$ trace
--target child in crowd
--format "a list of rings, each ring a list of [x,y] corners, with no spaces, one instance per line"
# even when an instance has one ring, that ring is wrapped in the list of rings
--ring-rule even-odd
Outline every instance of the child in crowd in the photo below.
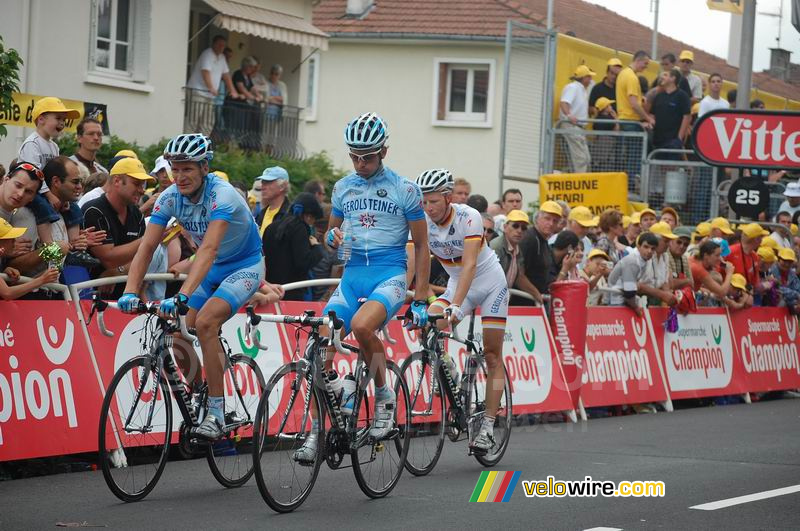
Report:
[[[19,285],[9,286],[0,276],[0,299],[5,300],[15,300],[41,287],[46,284],[57,282],[59,277],[59,273],[58,269],[52,268],[45,271],[40,275],[31,281]],[[11,226],[5,219],[0,218],[0,257],[12,251],[14,246],[14,240],[24,234],[26,229]],[[20,279],[19,271],[10,267],[6,267],[3,271],[13,283]]]
[[[608,255],[600,249],[592,249],[588,255],[586,265],[579,272],[580,277],[588,283],[590,291],[587,302],[587,306],[599,306],[604,304],[604,294],[600,289],[608,287],[607,278],[610,273],[613,266]]]
[[[40,171],[51,160],[59,156],[59,146],[52,140],[59,136],[65,127],[66,119],[78,119],[81,115],[80,111],[67,108],[59,98],[45,97],[37,101],[32,112],[32,118],[37,130],[24,141],[19,150],[17,158],[19,162],[27,162],[35,165]],[[43,183],[40,192],[28,206],[35,216],[39,240],[46,244],[53,242],[51,224],[60,220],[58,212],[62,210],[62,203],[49,189],[46,183]],[[63,213],[64,220],[70,240],[78,237],[83,217],[77,203],[73,202]]]
[[[749,307],[752,305],[752,299],[749,293],[745,277],[740,274],[736,273],[731,276],[730,288],[727,297],[726,305],[732,310],[737,310]]]

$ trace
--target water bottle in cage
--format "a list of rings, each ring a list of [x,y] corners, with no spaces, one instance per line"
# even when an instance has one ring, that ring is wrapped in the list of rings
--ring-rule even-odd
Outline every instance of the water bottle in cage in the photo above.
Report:
[[[342,242],[339,247],[337,253],[338,259],[345,263],[348,262],[352,251],[352,226],[349,218],[345,217],[340,229],[342,233]]]

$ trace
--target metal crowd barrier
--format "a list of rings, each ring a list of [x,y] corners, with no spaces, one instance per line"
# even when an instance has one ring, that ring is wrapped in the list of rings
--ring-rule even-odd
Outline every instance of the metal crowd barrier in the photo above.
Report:
[[[579,127],[566,120],[559,120],[548,132],[551,136],[553,149],[544,165],[545,173],[559,172],[572,173],[601,172],[625,172],[628,176],[628,190],[630,199],[643,202],[648,188],[646,166],[648,139],[648,134],[639,122],[629,121],[588,119],[579,122]],[[590,125],[612,125],[618,128],[626,128],[629,130],[599,130],[586,128]]]
[[[62,284],[52,283],[48,283],[37,289],[58,292],[62,294],[64,300],[69,301],[73,300],[68,286]],[[20,277],[16,284],[26,283],[35,279],[25,276],[20,276]],[[11,283],[11,279],[4,273],[0,273],[0,277],[8,283]]]

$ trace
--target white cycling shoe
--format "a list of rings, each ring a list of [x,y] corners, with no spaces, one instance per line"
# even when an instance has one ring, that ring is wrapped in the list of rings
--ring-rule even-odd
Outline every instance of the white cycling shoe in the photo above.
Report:
[[[396,398],[394,396],[389,399],[376,402],[373,422],[368,435],[378,440],[385,438],[395,426]]]

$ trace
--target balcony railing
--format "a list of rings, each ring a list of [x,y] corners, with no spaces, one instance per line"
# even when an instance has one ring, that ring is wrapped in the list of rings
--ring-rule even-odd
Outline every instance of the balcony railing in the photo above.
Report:
[[[239,100],[224,100],[212,97],[206,92],[185,88],[185,97],[184,132],[199,132],[210,136],[215,143],[235,144],[242,149],[252,151],[264,151],[276,158],[301,159],[305,157],[305,151],[298,138],[301,108],[286,105],[268,107],[265,103],[247,102]]]

